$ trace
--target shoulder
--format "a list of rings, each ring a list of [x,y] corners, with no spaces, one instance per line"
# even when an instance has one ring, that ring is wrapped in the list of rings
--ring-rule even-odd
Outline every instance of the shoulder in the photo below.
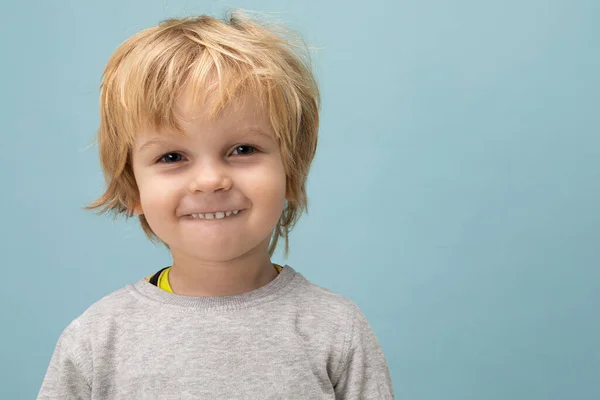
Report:
[[[291,301],[287,302],[288,312],[295,312],[296,332],[310,344],[311,351],[321,352],[328,355],[328,372],[332,383],[336,383],[348,365],[349,360],[356,355],[363,349],[373,350],[375,355],[380,354],[379,344],[365,316],[355,301],[339,293],[310,282],[299,273],[300,282],[291,294]]]
[[[105,324],[113,324],[116,320],[130,316],[140,311],[140,307],[145,306],[132,293],[132,285],[127,285],[106,295],[89,306],[86,310],[75,318],[69,325],[65,331],[82,334],[91,333],[97,330]]]
[[[91,354],[93,347],[92,343],[102,327],[106,327],[114,324],[122,315],[127,314],[122,310],[128,310],[135,309],[136,299],[131,295],[129,285],[115,291],[105,296],[88,307],[83,313],[71,320],[69,324],[62,331],[58,340],[55,351],[55,357],[66,360],[70,360],[79,367],[77,368],[88,377],[91,367],[87,355]]]
[[[330,318],[327,319],[337,319],[347,317],[359,311],[357,304],[349,298],[341,294],[324,287],[311,282],[302,275],[298,274],[301,282],[294,293],[295,299],[300,304],[311,309],[314,312]]]
[[[290,311],[297,313],[297,319],[302,322],[304,329],[311,330],[337,340],[348,345],[351,338],[356,332],[357,325],[368,324],[364,315],[358,305],[350,298],[309,281],[302,275],[298,273],[300,281],[295,290],[291,294]]]

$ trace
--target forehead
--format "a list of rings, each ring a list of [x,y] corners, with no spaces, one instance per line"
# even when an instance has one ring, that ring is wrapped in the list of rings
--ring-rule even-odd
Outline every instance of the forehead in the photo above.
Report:
[[[146,128],[140,129],[135,138],[134,147],[138,149],[153,144],[157,144],[179,140],[186,140],[199,135],[203,137],[217,137],[228,138],[234,136],[241,136],[250,138],[275,140],[275,134],[272,127],[268,111],[263,102],[255,94],[247,93],[233,98],[229,101],[216,113],[212,113],[212,105],[208,102],[198,102],[190,91],[183,91],[174,104],[173,113],[175,117],[176,127],[165,124],[152,127],[149,123]]]
[[[166,104],[162,107],[158,107],[152,112],[141,115],[141,121],[139,132],[150,130],[157,131],[178,131],[174,125],[184,126],[192,124],[215,125],[235,125],[253,123],[266,123],[270,125],[269,110],[259,93],[245,92],[229,97],[221,93],[197,93],[188,86],[179,93],[171,104]]]
[[[256,123],[263,123],[268,122],[268,111],[262,98],[259,94],[248,91],[229,97],[222,93],[212,93],[198,96],[188,85],[177,98],[174,104],[174,112],[178,121],[183,124],[192,123],[215,124],[231,124],[248,123],[252,121]]]

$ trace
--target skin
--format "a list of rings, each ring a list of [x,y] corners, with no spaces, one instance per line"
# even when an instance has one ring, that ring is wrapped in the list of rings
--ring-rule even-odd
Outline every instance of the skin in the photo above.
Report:
[[[251,96],[241,97],[230,103],[216,119],[210,120],[201,109],[192,111],[191,97],[185,93],[178,100],[176,107],[185,135],[165,130],[141,132],[136,139],[132,154],[134,176],[138,187],[140,201],[134,212],[144,215],[155,234],[168,245],[172,253],[173,263],[169,276],[171,287],[176,294],[190,296],[225,296],[245,293],[265,285],[277,276],[269,257],[268,246],[272,232],[282,213],[286,198],[286,178],[279,147],[267,113]],[[220,219],[194,219],[189,214],[241,209],[239,214]]]

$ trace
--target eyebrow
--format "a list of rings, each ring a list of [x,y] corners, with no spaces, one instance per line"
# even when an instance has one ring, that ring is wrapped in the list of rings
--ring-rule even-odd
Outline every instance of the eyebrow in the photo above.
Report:
[[[143,151],[142,150],[150,148],[154,146],[168,146],[173,144],[173,142],[174,141],[157,137],[144,142],[138,149],[139,152]]]
[[[273,137],[259,128],[255,127],[251,127],[238,130],[235,135],[243,138],[250,137],[261,137],[271,141],[275,141]],[[155,137],[145,142],[138,148],[138,152],[154,146],[170,146],[174,145],[174,141],[163,137]]]
[[[261,129],[256,127],[249,127],[251,128],[246,128],[239,131],[238,134],[243,138],[250,137],[254,137],[263,138],[272,142],[273,143],[277,144],[277,142],[276,138],[272,135],[265,132]]]

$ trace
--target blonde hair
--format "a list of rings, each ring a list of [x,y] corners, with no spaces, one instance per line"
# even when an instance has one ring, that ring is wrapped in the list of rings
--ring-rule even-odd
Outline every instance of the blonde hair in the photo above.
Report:
[[[273,253],[281,236],[285,239],[285,257],[289,249],[289,233],[303,212],[307,210],[306,179],[316,151],[320,100],[319,90],[310,66],[310,58],[305,45],[293,41],[294,33],[277,26],[267,26],[251,19],[236,11],[222,21],[206,15],[178,19],[169,19],[154,27],[141,31],[122,43],[110,59],[104,71],[100,97],[101,118],[97,137],[101,164],[106,182],[106,190],[102,196],[90,204],[87,208],[131,217],[140,198],[132,167],[132,147],[137,133],[142,129],[168,127],[181,133],[173,106],[185,87],[191,87],[195,104],[206,106],[211,117],[215,117],[231,100],[247,92],[255,95],[266,107],[280,147],[290,197],[274,230],[269,247],[269,255]],[[154,241],[158,239],[143,215],[139,215],[141,226],[148,237]]]

